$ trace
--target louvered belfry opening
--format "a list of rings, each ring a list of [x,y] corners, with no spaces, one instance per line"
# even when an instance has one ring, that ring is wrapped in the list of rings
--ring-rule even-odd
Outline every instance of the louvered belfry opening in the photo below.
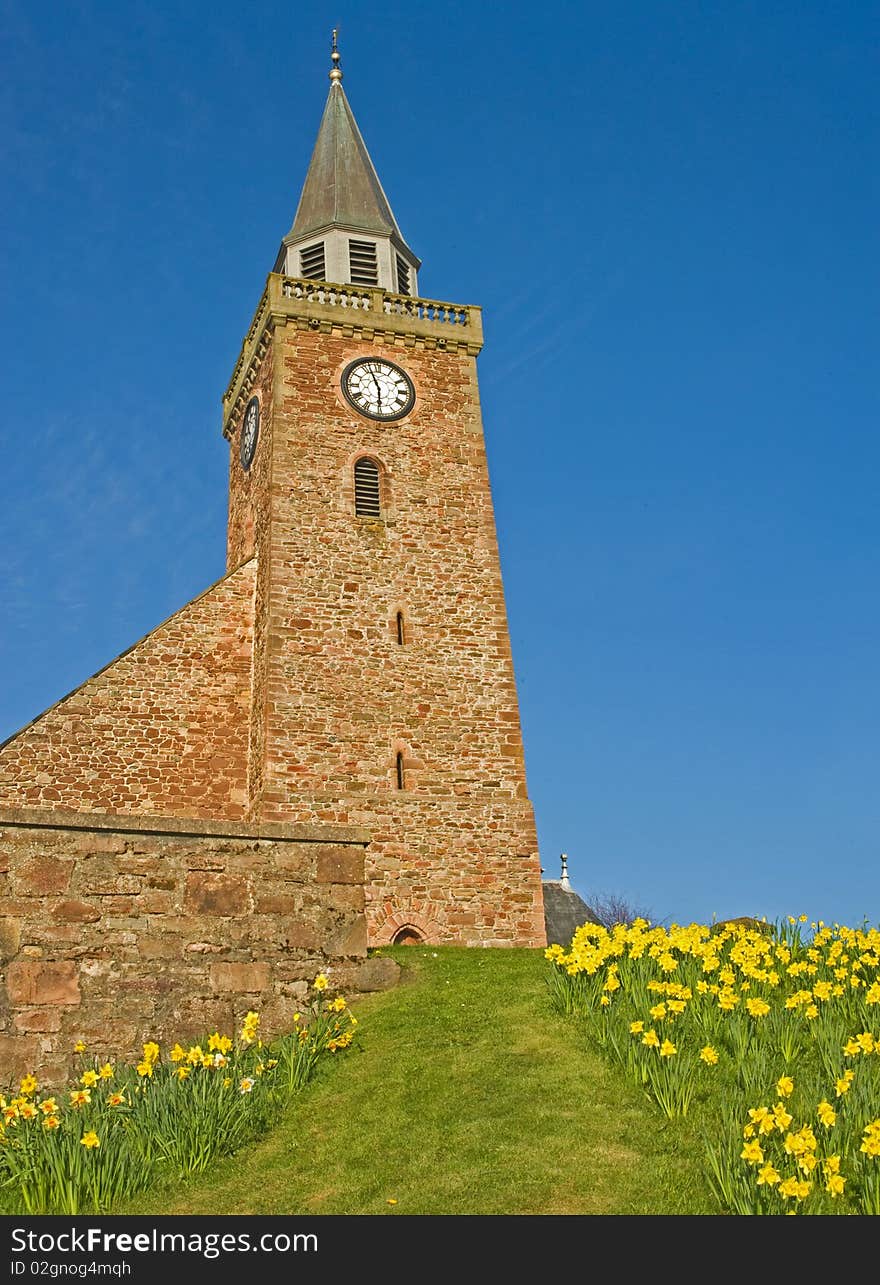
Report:
[[[326,280],[325,255],[324,242],[322,241],[303,248],[300,252],[300,270],[302,278],[321,280]]]
[[[373,460],[363,457],[356,461],[354,468],[355,508],[356,515],[373,518],[381,518],[379,468]]]
[[[401,294],[410,294],[410,267],[398,253],[396,257],[397,281],[397,292]]]
[[[352,284],[365,285],[378,285],[378,275],[377,250],[375,242],[350,239],[349,244],[350,274]]]

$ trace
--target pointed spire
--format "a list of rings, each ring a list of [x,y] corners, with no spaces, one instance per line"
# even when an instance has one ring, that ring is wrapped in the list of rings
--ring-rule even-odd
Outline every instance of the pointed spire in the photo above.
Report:
[[[351,282],[348,240],[349,234],[359,239],[367,237],[374,242],[378,275],[377,283],[404,293],[414,292],[415,276],[421,263],[405,243],[343,89],[337,29],[332,30],[330,87],[313,152],[290,232],[285,236],[275,269],[293,276],[316,275],[304,271],[300,251],[323,236],[323,280]]]

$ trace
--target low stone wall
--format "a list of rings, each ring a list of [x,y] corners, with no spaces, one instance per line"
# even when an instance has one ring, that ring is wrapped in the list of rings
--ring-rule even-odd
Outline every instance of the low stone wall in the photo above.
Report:
[[[249,1008],[261,1012],[261,1033],[268,1036],[285,1029],[315,974],[329,969],[331,981],[345,991],[377,988],[388,980],[370,977],[364,909],[364,851],[369,833],[353,827],[272,823],[248,824],[0,809],[0,1090],[26,1071],[34,1071],[45,1084],[62,1081],[70,1071],[73,1043],[83,1038],[92,1052],[126,1060],[139,1052],[144,1040],[193,1039],[217,1028],[231,1033]]]

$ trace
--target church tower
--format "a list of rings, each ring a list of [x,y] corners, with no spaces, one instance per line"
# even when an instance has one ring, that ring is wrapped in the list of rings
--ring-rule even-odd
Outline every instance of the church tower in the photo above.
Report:
[[[243,344],[223,402],[223,431],[230,447],[228,574],[249,564],[256,574],[245,816],[248,820],[354,824],[372,833],[367,853],[366,910],[370,945],[407,941],[540,947],[545,941],[539,856],[533,813],[527,791],[523,746],[475,369],[483,338],[479,307],[424,300],[418,293],[419,261],[400,231],[347,100],[334,32],[330,88],[301,197]]]

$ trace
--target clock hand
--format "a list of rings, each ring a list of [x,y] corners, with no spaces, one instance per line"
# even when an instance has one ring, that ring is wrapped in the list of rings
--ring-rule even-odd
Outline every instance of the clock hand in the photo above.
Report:
[[[381,411],[382,405],[382,401],[381,388],[378,380],[372,371],[371,374],[377,393],[377,401],[378,407]]]

